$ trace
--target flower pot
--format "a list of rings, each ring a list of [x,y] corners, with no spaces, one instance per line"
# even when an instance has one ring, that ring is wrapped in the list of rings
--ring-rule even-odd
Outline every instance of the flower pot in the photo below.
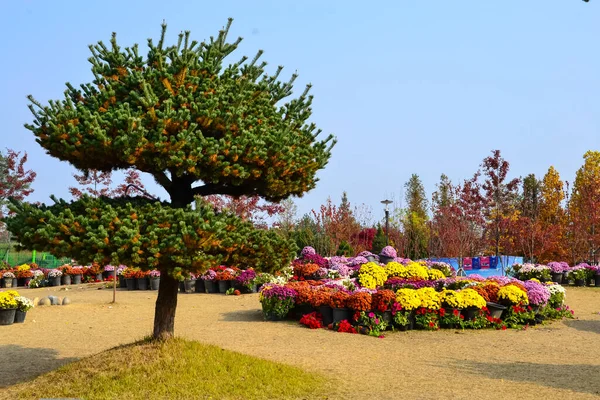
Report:
[[[585,285],[585,280],[583,279],[575,279],[574,282],[575,286],[580,287],[586,286]]]
[[[205,280],[204,282],[206,290],[206,294],[207,293],[211,294],[218,293],[218,286],[215,280]]]
[[[586,278],[586,286],[592,286],[592,278],[588,278],[587,280]]]
[[[50,285],[53,286],[61,286],[61,277],[59,276],[60,277],[49,278]]]
[[[335,323],[339,322],[343,320],[347,320],[349,322],[351,321],[352,315],[352,311],[348,308],[333,308],[332,311],[333,323]]]
[[[30,277],[26,277],[28,278],[22,278],[18,279],[18,286],[27,287],[28,287],[30,282],[33,279]]]
[[[150,277],[150,290],[158,290],[159,288],[160,281],[160,277]]]
[[[367,256],[366,258],[368,262],[375,262],[376,260],[375,256]]]
[[[11,278],[3,278],[3,287],[6,288],[12,288],[13,279]]]
[[[195,288],[195,292],[198,293],[205,293],[206,291],[205,281],[202,279],[198,278],[197,280],[196,278]]]
[[[284,317],[282,317],[274,313],[264,313],[265,320],[270,321],[280,321],[284,319]]]
[[[184,293],[185,293],[185,286],[182,280],[181,282],[180,280],[179,285],[179,292]]]
[[[15,313],[14,322],[15,323],[24,323],[26,316],[27,312],[24,312],[17,309]]]
[[[108,278],[113,275],[114,271],[103,271],[102,276],[104,280],[110,279]]]
[[[125,278],[127,290],[136,290],[137,288],[137,279],[135,278]]]
[[[562,283],[563,275],[563,273],[552,273],[552,281],[558,283],[558,284]]]
[[[379,257],[380,263],[384,264],[384,265],[394,260],[394,258],[393,257],[389,257],[381,255]]]
[[[78,275],[73,275],[71,278],[71,282],[73,285],[80,284],[81,284],[82,280],[82,275],[80,274],[76,274]]]
[[[61,277],[61,281],[62,285],[71,285],[71,280],[72,282],[71,275],[66,275],[66,274]]]
[[[569,284],[570,279],[569,275],[570,274],[566,272],[564,273],[563,274],[563,283],[565,284]]]
[[[474,307],[470,307],[463,310],[462,309],[462,314],[464,317],[464,321],[470,321],[474,319],[477,315],[479,311],[480,310]]]
[[[503,311],[507,309],[507,307],[496,303],[488,302],[486,304],[492,318],[500,318],[502,315]]]
[[[230,287],[230,281],[229,281],[222,280],[218,281],[218,289],[219,293],[224,294],[225,294]]]
[[[595,280],[595,285],[596,287],[600,287],[600,274],[596,275],[595,274],[594,282]]]
[[[12,281],[12,287],[14,288],[18,286],[18,280],[17,278],[13,278]]]
[[[103,274],[101,273],[99,273],[95,275],[95,281],[103,281]]]
[[[322,315],[323,321],[323,326],[327,327],[329,324],[333,323],[333,309],[329,306],[324,305],[326,306],[320,306],[318,312]]]
[[[119,287],[122,288],[127,288],[126,280],[123,275],[119,275],[118,277],[119,281]]]
[[[298,320],[302,318],[303,316],[304,315],[309,314],[314,311],[313,307],[309,304],[300,304],[302,305],[297,305],[292,309],[292,313],[290,313],[292,317]]]
[[[16,309],[0,309],[0,325],[10,325],[14,323],[15,319]]]
[[[145,276],[144,278],[137,278],[137,289],[140,290],[148,290],[148,280]]]
[[[387,324],[389,329],[392,326],[393,320],[392,312],[389,309],[388,311],[384,311],[382,314],[382,318]]]
[[[195,281],[196,280],[184,280],[184,292],[186,293],[190,293],[194,291]]]

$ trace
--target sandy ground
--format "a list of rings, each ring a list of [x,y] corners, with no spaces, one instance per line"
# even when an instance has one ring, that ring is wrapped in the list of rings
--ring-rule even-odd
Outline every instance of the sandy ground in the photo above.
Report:
[[[291,322],[263,322],[257,295],[230,296],[199,294],[180,294],[176,322],[176,335],[268,359],[282,362],[323,373],[337,380],[341,393],[333,397],[363,398],[460,399],[489,398],[552,399],[556,398],[575,399],[598,398],[600,394],[600,288],[568,288],[567,302],[576,312],[578,319],[559,322],[522,331],[455,331],[390,333],[383,339],[319,330],[310,330]],[[26,323],[0,327],[0,388],[27,380],[72,360],[139,339],[151,332],[156,292],[122,291],[117,292],[117,304],[111,306],[112,294],[110,290],[72,288],[67,292],[44,288],[20,291],[30,298],[53,294],[70,297],[74,304],[67,306],[37,307],[29,312]],[[0,389],[0,398],[9,396]]]

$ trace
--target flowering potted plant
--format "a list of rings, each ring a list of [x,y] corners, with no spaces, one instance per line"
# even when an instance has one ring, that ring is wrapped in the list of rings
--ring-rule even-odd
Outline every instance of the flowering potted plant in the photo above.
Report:
[[[61,278],[63,274],[59,269],[53,269],[48,272],[48,279],[50,283],[50,286],[60,286],[61,284]]]
[[[91,277],[92,281],[96,282],[100,282],[103,280],[102,271],[100,265],[96,263],[92,263],[92,265],[88,267],[87,271],[86,269],[86,274]]]
[[[525,282],[524,281],[524,286],[527,291],[527,295],[530,306],[531,305],[534,312],[538,311],[540,307],[544,307],[548,304],[551,294],[547,286],[539,282],[530,280]]]
[[[10,325],[14,323],[16,311],[18,306],[17,301],[14,299],[19,296],[17,292],[13,290],[9,290],[4,292],[0,292],[0,325]]]
[[[115,267],[111,265],[105,265],[103,269],[102,275],[104,280],[107,280],[109,277],[114,275]]]
[[[185,275],[183,283],[184,293],[190,293],[195,291],[196,276],[194,274],[190,273],[186,277]]]
[[[28,286],[30,281],[33,277],[33,273],[30,269],[30,265],[24,264],[16,268],[17,287],[18,286]]]
[[[382,332],[386,330],[387,324],[379,313],[361,311],[358,318],[359,332],[365,334],[378,337],[383,337]]]
[[[149,272],[147,271],[143,271],[138,269],[136,275],[137,285],[137,289],[140,290],[148,290],[149,285],[148,284],[148,276]]]
[[[160,271],[156,270],[152,270],[147,274],[149,275],[150,283],[150,290],[157,290],[159,289],[160,279]]]
[[[257,293],[256,284],[253,282],[256,277],[256,272],[251,268],[239,272],[241,273],[235,278],[236,282],[236,286],[240,287],[244,292],[249,293]]]
[[[229,269],[225,269],[227,270],[217,272],[215,278],[215,279],[218,283],[218,287],[219,293],[225,294],[227,290],[231,287],[231,283],[235,278],[232,272],[233,271]]]
[[[295,290],[281,285],[268,285],[263,287],[260,293],[259,297],[265,319],[273,321],[281,320],[286,317],[286,316],[293,306],[295,302],[295,298],[297,294]]]
[[[62,273],[61,280],[61,284],[64,285],[71,285],[72,281],[71,277],[72,275],[72,268],[70,265],[66,264],[58,268]]]
[[[465,321],[469,321],[474,319],[479,314],[479,310],[487,306],[486,299],[475,290],[471,288],[460,290],[459,294],[461,301],[461,305],[463,310],[461,315],[463,315]]]
[[[70,268],[69,273],[71,277],[71,283],[74,284],[81,284],[82,282],[82,278],[84,271],[82,267],[80,266],[77,266]]]
[[[558,262],[550,262],[549,261],[548,266],[550,268],[552,281],[558,283],[562,283],[563,275],[563,271],[564,273],[565,269],[562,263]]]
[[[360,257],[364,257],[365,258],[365,262],[364,263],[368,262],[372,262],[376,261],[376,256],[372,253],[368,251],[363,251],[359,253],[356,258]]]
[[[347,306],[347,301],[349,297],[349,294],[342,290],[338,290],[333,292],[329,298],[329,305],[333,310],[332,315],[334,324],[343,320],[350,320],[352,314],[351,310]]]
[[[13,286],[13,280],[16,279],[15,275],[13,272],[9,271],[5,271],[2,273],[3,287],[8,288],[12,288]]]
[[[354,311],[370,311],[371,309],[372,297],[370,293],[366,292],[355,292],[349,296],[346,302],[348,308]]]
[[[574,282],[575,286],[579,286],[580,287],[585,286],[586,280],[588,274],[585,267],[580,264],[574,267],[570,270],[569,277],[574,280]]]
[[[314,290],[311,304],[314,308],[318,310],[322,317],[323,326],[327,326],[333,322],[333,310],[330,306],[330,298],[332,289],[325,287],[321,287]]]
[[[137,282],[138,270],[134,268],[127,267],[127,268],[123,270],[123,276],[126,282],[127,291],[128,290],[136,290],[137,288]]]
[[[124,265],[119,265],[119,266],[116,271],[119,281],[119,287],[121,288],[125,288],[127,287],[125,278],[123,274],[123,272],[128,268]]]
[[[439,322],[438,315],[439,311],[434,309],[420,308],[416,312],[415,319],[415,323],[418,328],[428,330],[439,330]]]
[[[445,312],[438,314],[442,317],[446,317],[441,321],[444,327],[446,323],[451,324],[451,326],[460,321],[454,321],[453,317],[456,316],[457,318],[461,316],[461,311],[464,307],[462,297],[459,292],[451,290],[444,290],[440,293],[441,307],[444,311]]]
[[[380,262],[383,264],[387,264],[387,263],[392,261],[397,257],[397,253],[395,249],[391,246],[385,246],[381,251],[379,257]]]
[[[15,313],[14,323],[23,323],[25,320],[26,314],[32,307],[33,309],[33,304],[32,300],[22,296],[16,296],[15,300],[17,304],[17,309]]]
[[[217,274],[213,269],[209,269],[208,271],[201,276],[201,278],[204,282],[205,287],[206,289],[206,293],[212,294],[213,293],[218,293],[218,288],[216,282],[215,284],[215,279]]]

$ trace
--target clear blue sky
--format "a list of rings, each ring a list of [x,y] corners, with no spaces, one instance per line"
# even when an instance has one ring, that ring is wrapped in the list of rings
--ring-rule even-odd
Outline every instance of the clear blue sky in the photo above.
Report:
[[[472,175],[492,149],[499,148],[511,165],[511,176],[523,176],[531,172],[541,177],[550,165],[554,165],[565,179],[572,181],[586,149],[600,149],[600,1],[560,0],[461,1],[431,0],[364,2],[342,1],[176,1],[59,1],[21,0],[0,2],[1,19],[0,108],[1,118],[0,147],[28,151],[31,167],[39,173],[31,200],[47,201],[50,194],[69,198],[67,187],[74,184],[71,166],[47,156],[22,124],[32,121],[25,96],[30,93],[43,102],[61,97],[66,81],[76,84],[91,81],[88,45],[103,39],[106,43],[115,30],[122,47],[137,42],[144,49],[147,37],[157,38],[163,18],[169,25],[169,37],[173,39],[180,30],[190,30],[198,41],[216,34],[230,16],[235,19],[231,37],[245,37],[238,53],[251,56],[262,48],[271,67],[284,64],[288,77],[295,69],[300,73],[299,84],[313,83],[315,96],[313,120],[327,133],[333,133],[339,138],[329,165],[321,174],[317,188],[296,201],[301,214],[319,206],[330,195],[337,201],[345,189],[352,204],[365,203],[373,207],[375,217],[382,215],[380,200],[391,195],[400,198],[403,185],[413,172],[421,176],[429,196],[442,172],[456,182]],[[150,184],[155,193],[167,197]]]

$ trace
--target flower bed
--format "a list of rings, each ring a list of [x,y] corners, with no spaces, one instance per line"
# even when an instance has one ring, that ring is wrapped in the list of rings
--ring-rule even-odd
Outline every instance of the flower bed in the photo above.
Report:
[[[566,292],[563,286],[553,282],[542,283],[535,277],[524,280],[507,277],[495,277],[485,278],[478,276],[456,277],[453,268],[443,263],[415,262],[410,260],[392,261],[384,265],[373,261],[369,263],[362,254],[354,258],[339,257],[331,258],[328,268],[315,264],[320,256],[313,251],[303,251],[303,256],[292,263],[293,273],[290,280],[270,284],[261,291],[260,299],[267,319],[278,319],[294,317],[304,325],[314,329],[322,326],[340,332],[362,333],[380,337],[385,330],[407,330],[411,329],[436,330],[444,328],[461,329],[496,329],[521,328],[551,320],[572,317],[573,312],[564,304]],[[543,278],[550,274],[551,267],[526,264],[515,268],[517,274],[532,274]],[[339,320],[327,315],[330,311],[350,309],[350,318]],[[351,271],[345,278],[340,274],[333,277],[330,270],[339,271],[342,265]],[[394,254],[387,248],[383,257],[390,257]],[[277,309],[277,318],[273,318],[273,309]],[[323,268],[327,269],[326,273],[316,273]],[[588,269],[583,266],[575,270]]]

